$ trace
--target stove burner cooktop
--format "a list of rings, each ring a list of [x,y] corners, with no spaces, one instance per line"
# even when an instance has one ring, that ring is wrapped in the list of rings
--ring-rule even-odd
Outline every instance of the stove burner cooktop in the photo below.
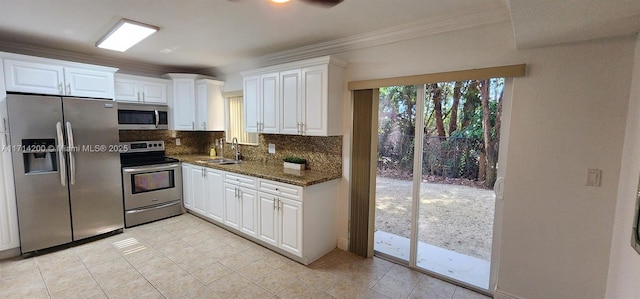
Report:
[[[121,163],[122,167],[140,166],[149,165],[174,163],[179,162],[179,160],[165,156],[164,145],[164,141],[138,141],[134,142],[124,142],[120,143],[121,147],[127,150],[120,154]]]

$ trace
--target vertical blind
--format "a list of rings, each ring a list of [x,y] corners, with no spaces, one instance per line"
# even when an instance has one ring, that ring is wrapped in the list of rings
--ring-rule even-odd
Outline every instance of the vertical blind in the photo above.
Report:
[[[232,140],[233,136],[237,138],[239,143],[250,144],[258,144],[258,133],[249,133],[245,132],[244,127],[244,120],[243,97],[230,97],[228,100],[228,114],[227,133],[226,140],[228,141]]]

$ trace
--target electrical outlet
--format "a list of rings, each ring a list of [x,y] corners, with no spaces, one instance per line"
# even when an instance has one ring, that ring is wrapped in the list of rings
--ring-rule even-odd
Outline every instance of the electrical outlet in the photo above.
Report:
[[[276,152],[275,144],[268,144],[268,153],[271,154],[275,154]]]
[[[176,138],[175,140],[175,144],[177,145],[181,145],[181,141],[180,138]]]
[[[598,169],[588,169],[587,180],[586,186],[600,187],[601,185],[602,170]]]

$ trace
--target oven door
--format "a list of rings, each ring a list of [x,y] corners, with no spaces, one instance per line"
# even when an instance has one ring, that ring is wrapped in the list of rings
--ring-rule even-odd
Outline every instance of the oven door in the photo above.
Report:
[[[130,167],[123,167],[122,172],[125,210],[140,208],[178,200],[182,200],[182,177],[181,168],[179,163],[172,163],[168,164],[161,164]]]

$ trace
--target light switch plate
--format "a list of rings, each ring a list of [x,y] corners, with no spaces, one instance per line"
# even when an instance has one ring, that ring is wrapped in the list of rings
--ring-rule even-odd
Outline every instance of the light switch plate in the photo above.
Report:
[[[275,144],[268,144],[268,153],[273,154],[277,153],[276,152]]]
[[[588,169],[587,180],[586,186],[600,187],[601,185],[602,170],[598,169]]]
[[[180,138],[176,138],[175,140],[175,144],[177,145],[181,145],[181,141]]]

